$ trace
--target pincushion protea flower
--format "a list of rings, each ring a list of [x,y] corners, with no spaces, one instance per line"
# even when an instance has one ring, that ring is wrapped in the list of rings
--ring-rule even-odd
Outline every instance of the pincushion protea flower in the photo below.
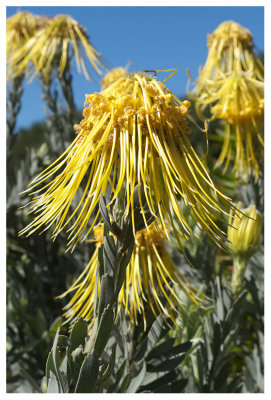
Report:
[[[48,24],[33,37],[28,40],[25,45],[18,49],[10,60],[11,65],[13,65],[17,75],[26,70],[29,63],[33,65],[36,73],[40,71],[45,79],[48,79],[53,65],[55,64],[59,66],[59,75],[62,76],[66,65],[68,56],[75,54],[78,71],[82,70],[87,79],[90,79],[85,65],[83,49],[87,57],[95,71],[100,74],[102,65],[99,59],[100,55],[92,45],[89,39],[84,27],[79,24],[76,20],[67,15],[59,15],[53,18],[48,18]]]
[[[215,80],[223,78],[227,73],[236,72],[245,72],[249,71],[253,77],[263,81],[263,74],[264,68],[262,63],[255,55],[253,51],[253,37],[249,30],[232,21],[226,21],[219,26],[212,34],[208,34],[208,56],[204,67],[200,69],[197,83],[198,87],[205,86],[204,80]]]
[[[98,217],[97,212],[93,224],[89,227],[88,222],[98,203],[100,195],[104,195],[109,183],[113,194],[112,201],[117,197],[122,187],[126,189],[127,204],[126,213],[131,212],[133,225],[135,227],[133,191],[138,184],[140,206],[143,211],[143,201],[140,194],[143,187],[146,202],[151,213],[159,218],[165,233],[167,223],[171,226],[181,247],[181,238],[188,238],[192,230],[183,212],[183,203],[191,216],[219,246],[226,247],[225,234],[215,222],[224,212],[220,201],[230,208],[230,201],[215,186],[188,139],[191,132],[188,122],[190,102],[180,102],[163,84],[145,73],[132,73],[127,77],[121,78],[102,92],[86,96],[85,108],[83,112],[84,118],[76,127],[77,136],[68,149],[50,166],[30,183],[30,191],[49,178],[53,180],[36,191],[31,208],[38,216],[24,229],[20,233],[30,233],[44,225],[48,227],[55,222],[54,239],[74,216],[75,221],[69,230],[69,245],[74,245],[85,232],[83,240],[88,236]],[[84,183],[84,192],[80,201],[70,216],[66,218],[80,183]]]
[[[132,256],[126,270],[126,278],[119,295],[118,300],[118,311],[124,306],[126,314],[128,314],[131,323],[138,324],[138,315],[142,314],[144,321],[144,326],[146,329],[146,320],[145,313],[147,303],[156,317],[159,313],[164,317],[170,317],[175,324],[177,313],[181,311],[182,305],[174,289],[173,283],[196,303],[199,298],[199,293],[184,277],[176,267],[167,251],[163,233],[154,222],[148,228],[136,233],[135,238],[135,244]],[[96,248],[88,265],[79,277],[68,290],[58,298],[62,298],[71,293],[74,293],[72,298],[64,308],[65,323],[68,323],[71,327],[80,316],[88,321],[90,330],[93,323],[93,320],[96,271],[98,262],[98,250],[103,242],[103,225],[94,226],[94,232],[96,244]]]
[[[237,175],[246,181],[249,175],[253,175],[257,181],[259,173],[259,166],[256,155],[256,137],[261,145],[263,145],[262,133],[263,129],[264,105],[264,68],[261,62],[253,53],[252,35],[248,30],[233,22],[229,21],[222,24],[217,29],[208,39],[209,54],[205,65],[199,72],[199,76],[192,96],[195,101],[197,114],[202,118],[204,112],[208,107],[211,114],[210,120],[221,119],[225,120],[225,135],[222,150],[215,167],[220,167],[224,162],[226,171],[231,159],[233,144],[236,149],[234,167]],[[234,136],[234,145],[231,139],[232,132]]]
[[[36,33],[46,25],[47,21],[47,17],[39,17],[28,12],[20,12],[8,18],[6,22],[6,48],[7,62],[9,63],[11,58],[15,52],[20,50],[25,44],[28,40],[32,38]],[[9,75],[13,75],[11,68],[9,68]]]

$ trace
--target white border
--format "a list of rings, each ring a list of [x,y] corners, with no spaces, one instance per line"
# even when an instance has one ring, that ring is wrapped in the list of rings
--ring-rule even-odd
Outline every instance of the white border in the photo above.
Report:
[[[44,6],[48,7],[61,6],[69,7],[70,6],[196,6],[265,6],[265,69],[266,73],[265,80],[265,101],[267,110],[271,110],[270,93],[270,77],[271,65],[270,61],[271,15],[271,5],[270,0],[234,0],[222,1],[212,0],[206,1],[202,0],[178,1],[157,1],[143,0],[131,1],[127,0],[119,1],[107,1],[103,0],[99,1],[92,0],[78,1],[71,0],[23,1],[7,1],[1,1],[0,8],[0,35],[2,43],[0,53],[1,57],[0,102],[1,134],[0,138],[1,142],[0,148],[1,154],[0,159],[1,183],[4,192],[6,171],[5,160],[5,152],[6,146],[5,135],[6,117],[5,119],[6,101],[6,92],[5,87],[6,67],[4,62],[5,58],[5,47],[3,44],[5,40],[5,28],[6,6]],[[265,260],[265,302],[266,306],[265,323],[265,394],[198,394],[194,393],[188,394],[167,394],[167,397],[174,399],[207,399],[217,397],[220,399],[238,399],[253,400],[260,395],[262,399],[271,399],[271,382],[270,367],[271,345],[270,341],[271,333],[270,301],[271,265],[268,265],[270,259],[270,247],[269,243],[270,237],[270,194],[269,174],[270,170],[270,139],[271,131],[270,116],[271,112],[267,111],[265,118],[266,133],[265,138],[265,154],[269,156],[265,158],[265,234],[265,249],[266,253]],[[6,278],[5,269],[6,240],[5,225],[6,219],[5,215],[6,205],[6,200],[4,194],[0,198],[1,203],[0,206],[1,211],[0,218],[1,234],[0,238],[2,259],[1,268],[2,277],[0,282],[1,306],[5,309],[6,298],[5,297]],[[17,398],[17,394],[6,394],[5,354],[6,340],[6,324],[2,323],[0,328],[1,348],[2,352],[1,357],[1,368],[2,372],[0,380],[0,393],[6,395],[10,399]],[[119,399],[120,394],[87,394],[85,395],[67,394],[60,396],[71,396],[72,399],[83,398],[80,396],[86,396],[94,398],[102,396],[109,396],[113,399]],[[162,398],[163,394],[139,394],[140,399],[144,400],[154,396]],[[23,394],[18,394],[23,397],[43,396],[43,394]],[[137,394],[123,394],[130,398],[139,395]],[[47,394],[48,398],[56,398],[56,394]]]

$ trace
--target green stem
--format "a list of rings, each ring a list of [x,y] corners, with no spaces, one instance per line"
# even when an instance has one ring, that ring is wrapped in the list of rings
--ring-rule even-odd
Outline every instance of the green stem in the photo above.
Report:
[[[247,259],[245,257],[239,256],[234,256],[233,261],[233,269],[231,285],[232,291],[233,296],[236,297],[240,292],[242,288],[243,283],[243,279],[246,268],[247,263]]]

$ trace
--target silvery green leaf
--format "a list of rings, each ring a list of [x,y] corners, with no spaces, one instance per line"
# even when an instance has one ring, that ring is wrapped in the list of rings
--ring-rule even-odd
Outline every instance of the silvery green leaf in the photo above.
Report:
[[[55,375],[50,371],[49,379],[47,389],[47,393],[61,393],[59,389],[59,386]]]
[[[145,376],[146,370],[146,365],[144,361],[143,361],[139,368],[139,373],[134,377],[132,379],[128,387],[126,392],[129,393],[135,393],[142,383]]]

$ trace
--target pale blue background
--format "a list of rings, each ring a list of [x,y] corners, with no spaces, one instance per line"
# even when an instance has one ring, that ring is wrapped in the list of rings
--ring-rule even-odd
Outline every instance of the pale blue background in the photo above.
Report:
[[[87,28],[92,42],[98,51],[100,51],[107,61],[109,67],[125,66],[130,59],[132,63],[129,71],[137,70],[178,68],[178,72],[167,82],[167,86],[177,95],[185,94],[187,79],[186,71],[188,67],[192,75],[196,78],[199,65],[204,64],[207,55],[206,38],[207,33],[211,33],[222,21],[231,20],[239,23],[247,28],[252,32],[255,44],[260,50],[264,50],[264,7],[181,7],[19,7],[7,7],[7,17],[15,14],[17,10],[28,11],[40,15],[45,14],[51,16],[63,13],[70,15]],[[30,84],[26,84],[23,99],[23,106],[18,119],[18,127],[26,127],[34,122],[44,118],[43,102],[40,97],[39,81],[35,80]],[[92,82],[87,81],[83,75],[79,75],[75,67],[73,85],[76,105],[79,109],[83,108],[85,94],[100,90],[99,80]],[[92,70],[88,63],[90,75]]]

